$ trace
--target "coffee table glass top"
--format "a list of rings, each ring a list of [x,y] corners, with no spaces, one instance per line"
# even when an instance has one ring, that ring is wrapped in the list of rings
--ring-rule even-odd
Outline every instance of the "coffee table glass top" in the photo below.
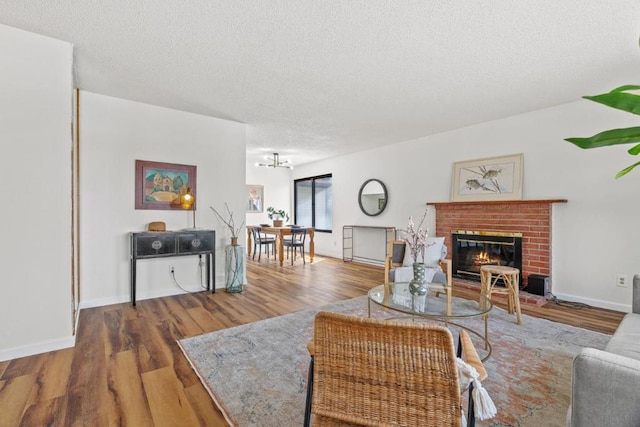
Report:
[[[418,296],[412,295],[409,291],[409,283],[398,282],[385,285],[379,285],[371,289],[368,294],[369,300],[384,307],[400,312],[408,314],[441,319],[448,318],[468,318],[481,316],[488,313],[492,308],[492,304],[490,300],[483,296],[479,296],[479,301],[475,301],[458,298],[452,298],[450,315],[447,311],[446,294],[443,290],[438,298],[431,289],[428,294],[424,296]]]

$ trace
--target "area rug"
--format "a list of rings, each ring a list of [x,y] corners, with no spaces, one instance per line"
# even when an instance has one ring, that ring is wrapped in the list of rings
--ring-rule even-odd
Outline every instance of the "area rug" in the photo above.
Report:
[[[303,424],[309,356],[306,347],[313,334],[313,317],[319,310],[344,312],[362,316],[367,316],[367,297],[361,297],[329,305],[181,340],[178,344],[230,425],[241,427],[299,426]],[[483,384],[496,404],[498,415],[493,420],[477,421],[477,426],[564,426],[570,399],[571,365],[573,357],[583,347],[603,348],[609,338],[608,335],[524,315],[521,325],[516,325],[514,316],[495,306],[489,320],[489,329],[493,352],[485,364],[489,377]],[[481,331],[483,327],[482,319],[468,319],[461,323]],[[375,305],[372,309],[372,317],[384,318],[391,315]]]

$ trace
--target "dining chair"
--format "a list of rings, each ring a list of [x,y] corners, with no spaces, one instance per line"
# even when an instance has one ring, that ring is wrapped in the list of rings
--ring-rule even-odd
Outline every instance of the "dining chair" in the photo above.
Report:
[[[252,259],[255,259],[256,251],[258,254],[258,261],[262,260],[261,259],[262,248],[265,247],[265,252],[268,258],[270,251],[270,247],[273,251],[274,255],[274,260],[276,253],[276,247],[275,243],[276,241],[275,237],[270,237],[266,234],[261,232],[261,227],[251,227],[251,229],[253,240],[253,250]],[[259,247],[258,251],[256,249]]]
[[[406,322],[358,317],[341,313],[320,312],[315,316],[313,338],[308,347],[311,357],[308,378],[304,425],[309,426],[312,420],[314,426],[333,425],[362,425],[461,426],[466,419],[468,427],[474,426],[476,415],[480,420],[488,417],[481,410],[475,415],[474,405],[485,405],[490,399],[487,395],[484,401],[475,402],[473,384],[477,385],[480,393],[487,393],[479,382],[488,376],[466,331],[460,330],[457,354],[452,334],[446,327],[430,323]],[[475,368],[475,380],[468,389],[469,399],[467,415],[463,421],[462,393],[468,384],[466,375],[469,364]],[[465,370],[458,371],[458,356],[467,363]],[[488,418],[495,415],[495,405],[492,412]]]
[[[291,238],[283,240],[283,247],[287,247],[287,259],[289,259],[289,253],[292,249],[291,264],[293,264],[296,258],[297,249],[299,250],[303,259],[303,263],[306,264],[304,249],[305,251],[305,245],[307,229],[305,228],[292,228],[290,232],[291,232]]]

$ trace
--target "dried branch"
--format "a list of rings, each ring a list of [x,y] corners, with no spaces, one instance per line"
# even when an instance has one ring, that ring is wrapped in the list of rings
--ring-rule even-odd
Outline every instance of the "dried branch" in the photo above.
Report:
[[[412,258],[415,264],[420,254],[424,259],[424,252],[427,245],[428,229],[423,229],[422,227],[428,213],[428,209],[426,208],[419,223],[417,229],[412,217],[409,217],[407,228],[398,230],[405,236],[403,237],[409,248]]]
[[[229,220],[226,220],[216,209],[211,206],[210,207],[217,216],[229,229],[233,238],[238,238],[239,233],[245,223],[244,219],[241,225],[236,228],[234,223],[233,212],[229,208],[227,203],[225,201],[225,207],[227,212],[229,216]]]

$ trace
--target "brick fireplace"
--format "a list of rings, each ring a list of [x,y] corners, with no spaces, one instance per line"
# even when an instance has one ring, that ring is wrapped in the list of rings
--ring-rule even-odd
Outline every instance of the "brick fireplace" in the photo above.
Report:
[[[553,203],[567,203],[564,199],[548,200],[487,201],[461,202],[449,202],[427,203],[435,208],[436,214],[436,236],[445,237],[445,244],[452,249],[452,231],[458,230],[479,231],[491,231],[515,233],[522,233],[522,257],[521,286],[527,286],[529,275],[533,274],[551,277],[551,211]]]

